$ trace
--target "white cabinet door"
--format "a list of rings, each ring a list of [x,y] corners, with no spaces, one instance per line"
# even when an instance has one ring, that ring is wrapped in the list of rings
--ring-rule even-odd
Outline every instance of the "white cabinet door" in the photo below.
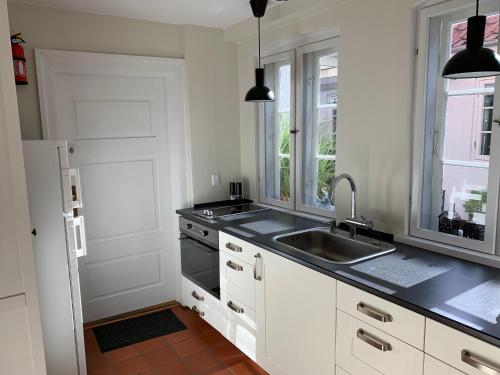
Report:
[[[465,375],[464,373],[459,371],[452,367],[447,365],[444,363],[428,355],[425,355],[424,366],[424,375]]]
[[[21,295],[0,300],[0,374],[17,375],[24,375],[38,373],[44,373],[44,369],[38,369],[37,373],[33,367],[33,363],[31,353],[31,348],[28,318],[25,295]]]
[[[301,375],[306,374],[323,375],[335,373],[335,326],[336,304],[336,283],[334,279],[267,251],[262,251],[260,260],[257,265],[257,278],[261,277],[261,281],[256,281],[257,295],[256,311],[257,315],[257,362],[273,375]]]

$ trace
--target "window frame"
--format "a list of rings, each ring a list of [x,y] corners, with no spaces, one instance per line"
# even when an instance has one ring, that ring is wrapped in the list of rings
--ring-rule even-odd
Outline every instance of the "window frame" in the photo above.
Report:
[[[258,164],[259,188],[259,201],[262,203],[296,211],[312,214],[330,218],[335,218],[335,208],[329,210],[303,205],[301,201],[302,193],[302,133],[303,127],[301,122],[295,119],[301,119],[303,108],[302,109],[303,67],[303,60],[304,54],[316,52],[332,51],[340,55],[339,46],[339,34],[335,32],[335,35],[331,35],[328,39],[299,46],[289,51],[273,54],[262,58],[261,62],[263,66],[271,63],[275,64],[289,60],[291,63],[291,86],[290,119],[290,129],[294,131],[290,139],[290,198],[289,202],[285,202],[275,199],[266,198],[266,161],[265,157],[266,153],[265,134],[265,104],[259,106],[258,120],[259,118],[259,134],[258,138],[259,142],[259,160]],[[337,120],[339,114],[337,109]]]
[[[333,53],[338,53],[340,62],[340,36],[335,37],[327,40],[309,44],[298,48],[297,51],[297,71],[298,75],[296,95],[297,97],[296,104],[297,118],[302,119],[303,113],[303,97],[305,69],[304,64],[304,56],[311,53],[315,53],[315,66],[316,60],[325,55]],[[297,147],[296,164],[297,176],[300,176],[296,181],[296,191],[295,202],[296,210],[330,218],[336,218],[336,209],[334,205],[332,209],[325,209],[308,205],[302,202],[302,196],[305,188],[303,185],[303,166],[304,150],[303,143],[304,125],[301,120],[296,128],[299,130],[299,135],[296,139],[296,149]],[[314,84],[313,99],[313,104],[317,104],[318,85],[319,81]],[[317,127],[316,109],[312,115],[311,122]],[[338,107],[337,108],[337,123],[341,123],[338,120],[339,116]],[[310,156],[318,160],[316,151],[314,156]],[[317,129],[315,129],[313,134],[317,134]],[[338,77],[340,77],[340,67],[339,69]],[[333,159],[336,161],[336,154]],[[315,141],[315,148],[317,146]]]
[[[429,178],[429,173],[425,169],[424,151],[426,143],[435,141],[436,129],[444,123],[445,107],[446,82],[439,73],[437,81],[433,83],[428,77],[432,70],[443,71],[445,57],[449,55],[447,43],[441,43],[444,33],[449,41],[449,27],[441,27],[434,31],[430,21],[434,17],[442,17],[441,25],[447,25],[460,19],[466,20],[473,12],[474,6],[468,0],[452,0],[446,2],[420,9],[419,13],[417,43],[418,51],[416,63],[414,112],[412,132],[413,138],[412,165],[410,192],[409,235],[423,239],[489,254],[500,253],[497,238],[500,232],[498,218],[498,208],[500,188],[499,184],[500,176],[500,129],[496,125],[492,125],[491,148],[488,181],[488,201],[484,241],[479,241],[426,229],[420,227],[421,219],[421,207],[424,178]],[[431,34],[439,36],[439,44],[436,50],[440,60],[437,66],[431,66]],[[481,14],[497,12],[494,1],[485,1],[481,6]],[[493,113],[493,119],[498,118],[500,110],[497,100]],[[434,112],[427,93],[435,96],[436,107]],[[496,78],[495,93],[500,92],[500,79]],[[438,145],[442,146],[443,132],[439,132],[439,138]],[[435,161],[436,157],[432,157],[433,173],[435,173]],[[434,126],[426,126],[429,120],[434,121]],[[435,88],[428,87],[435,84],[436,93],[430,91]],[[478,161],[477,164],[484,164],[484,161]]]
[[[295,177],[295,137],[290,136],[290,154],[289,158],[290,172],[290,198],[288,202],[283,201],[266,197],[266,144],[265,136],[266,132],[265,125],[265,103],[259,104],[259,185],[259,201],[263,203],[289,209],[294,209],[295,183],[294,185]],[[295,91],[296,67],[296,59],[295,50],[269,55],[261,59],[261,63],[262,67],[268,64],[275,64],[275,72],[280,70],[278,68],[290,62],[291,81],[290,82],[290,130],[296,129],[295,110],[294,112],[296,97]],[[275,126],[278,126],[278,106],[275,106],[274,114],[274,118],[276,122]],[[279,158],[279,153],[274,156]],[[274,95],[279,95],[276,91]],[[277,175],[279,177],[279,170]]]

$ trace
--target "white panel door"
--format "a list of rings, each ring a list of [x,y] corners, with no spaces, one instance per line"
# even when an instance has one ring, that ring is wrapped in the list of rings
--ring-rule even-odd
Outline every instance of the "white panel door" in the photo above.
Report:
[[[84,207],[80,212],[86,219],[87,256],[79,259],[84,321],[90,321],[115,315],[175,299],[176,238],[172,229],[175,225],[175,210],[179,204],[174,186],[169,178],[175,151],[171,149],[168,128],[175,117],[172,112],[182,112],[184,108],[171,106],[167,96],[181,95],[173,80],[179,74],[173,71],[165,76],[155,76],[146,62],[141,66],[140,58],[124,58],[93,54],[84,63],[73,60],[73,53],[68,53],[71,70],[57,69],[50,79],[51,97],[45,97],[45,105],[53,120],[45,130],[46,136],[57,139],[67,139],[73,151],[70,155],[70,167],[80,169]]]

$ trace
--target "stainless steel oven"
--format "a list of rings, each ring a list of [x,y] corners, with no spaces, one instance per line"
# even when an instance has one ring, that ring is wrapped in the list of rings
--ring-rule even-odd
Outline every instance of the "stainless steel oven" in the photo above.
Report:
[[[179,222],[181,235],[180,237],[181,259],[181,266],[182,274],[196,284],[220,300],[219,258],[218,241],[218,231],[180,216]]]

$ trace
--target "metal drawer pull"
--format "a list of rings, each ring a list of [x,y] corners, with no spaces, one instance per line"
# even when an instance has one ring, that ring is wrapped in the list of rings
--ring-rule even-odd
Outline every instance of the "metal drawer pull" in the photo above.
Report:
[[[194,291],[191,293],[192,297],[193,297],[197,300],[200,301],[204,301],[204,297],[197,294],[196,291]]]
[[[239,314],[243,314],[244,313],[244,309],[236,305],[231,301],[230,300],[227,304],[228,307],[235,312]]]
[[[392,322],[393,320],[392,316],[390,314],[381,312],[378,310],[364,304],[364,303],[360,302],[357,306],[357,311],[358,311],[364,314],[381,322]]]
[[[192,310],[196,313],[201,317],[205,316],[205,313],[201,311],[195,306],[194,307],[193,305]]]
[[[228,242],[227,244],[226,242],[226,248],[232,251],[237,252],[242,252],[243,250],[242,248],[233,244]]]
[[[254,271],[254,279],[258,281],[261,281],[263,276],[257,275],[257,264],[260,259],[262,259],[261,255],[262,254],[258,253],[253,257],[255,258]]]
[[[227,261],[226,265],[230,268],[237,271],[243,271],[243,267],[237,264],[232,262],[233,261]]]
[[[383,352],[390,351],[392,350],[392,345],[389,343],[383,342],[371,335],[366,333],[363,329],[358,329],[357,333],[357,337],[361,340],[365,342],[375,348]]]
[[[473,367],[486,374],[491,375],[500,375],[500,368],[492,364],[487,362],[487,361],[472,354],[466,350],[461,350],[461,360],[467,364]]]

